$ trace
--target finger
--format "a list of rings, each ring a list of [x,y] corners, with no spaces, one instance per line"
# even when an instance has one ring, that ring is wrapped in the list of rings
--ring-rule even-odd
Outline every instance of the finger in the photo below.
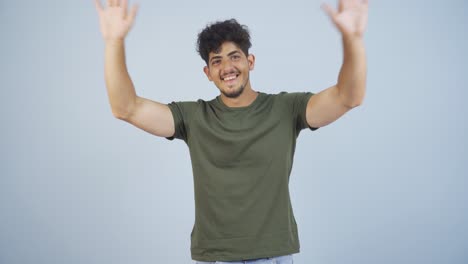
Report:
[[[97,10],[99,14],[103,11],[103,8],[100,2],[100,0],[96,0],[94,1],[96,9]]]
[[[337,14],[337,11],[328,4],[325,4],[325,3],[321,5],[322,9],[326,12],[331,19],[334,20],[334,18]]]
[[[129,21],[133,23],[133,22],[135,18],[139,7],[138,4],[134,4],[131,9],[128,19],[129,19]]]
[[[358,5],[361,0],[340,0],[340,4],[339,11],[342,12],[344,10],[346,10],[354,7]]]
[[[338,11],[341,12],[345,9],[346,5],[345,0],[339,0]]]
[[[352,4],[352,6],[359,6],[361,4],[362,0],[354,0]]]
[[[126,15],[127,17],[128,0],[122,0],[121,3],[122,9],[122,11],[125,17]]]

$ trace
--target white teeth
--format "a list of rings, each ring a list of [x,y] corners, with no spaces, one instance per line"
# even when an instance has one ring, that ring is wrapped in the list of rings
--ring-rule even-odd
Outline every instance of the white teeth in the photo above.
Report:
[[[224,78],[225,82],[226,81],[232,80],[236,78],[236,76],[232,76]]]

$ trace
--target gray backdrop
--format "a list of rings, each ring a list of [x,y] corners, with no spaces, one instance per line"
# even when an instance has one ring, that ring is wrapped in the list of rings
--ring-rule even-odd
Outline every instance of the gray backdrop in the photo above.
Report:
[[[113,117],[110,110],[103,78],[103,45],[93,1],[12,1],[0,0],[1,61],[0,148],[0,264],[25,263],[101,263],[193,263],[190,257],[190,234],[194,221],[193,181],[188,149],[182,141],[171,142],[151,135]],[[438,1],[375,1],[370,2],[369,24],[365,39],[368,55],[368,90],[364,104],[334,123],[315,132],[303,131],[299,137],[290,186],[293,206],[300,233],[301,253],[294,255],[295,263],[331,264],[336,263],[468,263],[467,128],[467,25],[468,2],[464,0]],[[320,8],[320,1],[179,1],[160,1],[140,0],[140,10],[135,24],[126,41],[128,66],[139,95],[164,103],[182,100],[211,99],[219,93],[217,89],[202,73],[203,62],[195,52],[196,35],[208,22],[234,17],[250,27],[257,64],[251,75],[253,88],[262,92],[299,91],[318,92],[336,82],[342,59],[340,35]]]

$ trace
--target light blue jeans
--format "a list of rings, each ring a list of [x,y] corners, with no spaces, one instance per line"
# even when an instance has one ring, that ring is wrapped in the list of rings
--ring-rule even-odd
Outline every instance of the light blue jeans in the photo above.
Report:
[[[278,256],[277,257],[265,258],[256,259],[240,261],[236,261],[220,262],[222,261],[210,262],[196,261],[196,264],[293,264],[293,257],[291,253],[290,255]]]

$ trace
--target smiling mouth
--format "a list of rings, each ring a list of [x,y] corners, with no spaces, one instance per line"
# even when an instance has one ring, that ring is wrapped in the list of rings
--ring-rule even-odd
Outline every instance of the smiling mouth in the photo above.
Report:
[[[225,82],[231,82],[235,80],[236,80],[239,75],[240,74],[233,74],[229,75],[223,78],[220,78]]]

